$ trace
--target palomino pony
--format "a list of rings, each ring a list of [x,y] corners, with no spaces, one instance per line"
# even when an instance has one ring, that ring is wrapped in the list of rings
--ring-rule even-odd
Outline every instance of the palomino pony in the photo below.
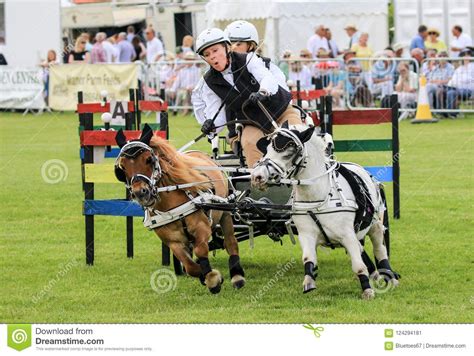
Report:
[[[319,128],[296,125],[290,130],[287,123],[269,136],[261,139],[257,146],[266,154],[252,172],[252,184],[260,189],[265,189],[270,181],[277,181],[294,185],[294,194],[292,218],[296,226],[301,247],[303,251],[303,259],[305,274],[302,291],[308,292],[316,288],[317,255],[316,250],[317,246],[344,247],[350,256],[353,272],[358,276],[362,289],[362,299],[374,299],[375,293],[370,284],[368,268],[363,259],[364,253],[371,265],[372,278],[379,279],[383,275],[386,282],[397,286],[399,277],[390,267],[386,248],[383,242],[384,236],[383,213],[386,207],[383,197],[383,187],[377,182],[361,167],[352,163],[339,163],[333,160],[330,154],[332,139],[329,134],[321,134]],[[367,233],[372,242],[378,273],[363,249],[363,239]]]
[[[116,136],[116,140],[121,150],[115,165],[115,173],[118,179],[126,184],[133,199],[145,209],[145,225],[154,231],[180,261],[189,275],[200,278],[201,282],[213,293],[219,293],[223,280],[222,274],[218,270],[212,269],[208,257],[209,250],[208,243],[215,223],[220,223],[224,236],[224,245],[229,255],[229,267],[232,285],[237,289],[243,287],[245,283],[244,272],[240,264],[238,245],[234,232],[232,217],[228,212],[214,211],[206,212],[193,205],[193,199],[203,196],[215,196],[225,198],[228,194],[228,181],[221,171],[209,171],[205,175],[194,169],[195,166],[217,166],[206,154],[197,151],[180,153],[165,140],[154,135],[150,125],[145,125],[139,140],[127,141],[121,129]],[[187,184],[191,187],[169,191],[165,187]],[[191,247],[199,263],[194,262],[191,256]]]

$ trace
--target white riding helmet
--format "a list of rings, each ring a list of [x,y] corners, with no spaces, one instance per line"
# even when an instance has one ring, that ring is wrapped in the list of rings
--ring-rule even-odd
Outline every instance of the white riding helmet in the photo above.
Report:
[[[255,27],[252,23],[246,21],[240,20],[239,21],[235,21],[228,25],[224,31],[227,35],[231,42],[238,42],[243,41],[241,42],[253,41],[258,47],[259,42],[259,38],[258,33]]]
[[[196,41],[196,48],[197,48],[196,52],[200,55],[202,55],[202,53],[206,48],[218,43],[223,43],[223,42],[227,43],[231,46],[228,36],[221,30],[217,28],[211,28],[203,31],[198,37]]]

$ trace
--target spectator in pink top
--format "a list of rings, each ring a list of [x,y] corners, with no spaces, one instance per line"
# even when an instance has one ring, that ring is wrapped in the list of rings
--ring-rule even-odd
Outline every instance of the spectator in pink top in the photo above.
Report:
[[[107,61],[107,57],[106,52],[104,48],[103,43],[106,38],[106,34],[102,32],[98,32],[95,37],[96,41],[92,48],[91,53],[91,63],[95,64],[96,63],[106,63]]]

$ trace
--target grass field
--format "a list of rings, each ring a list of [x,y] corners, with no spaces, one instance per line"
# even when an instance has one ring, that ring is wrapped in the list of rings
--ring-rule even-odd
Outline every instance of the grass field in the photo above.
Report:
[[[369,302],[360,300],[359,284],[352,275],[349,259],[342,250],[319,251],[318,290],[306,295],[302,294],[303,271],[300,249],[285,238],[283,247],[265,237],[257,238],[253,251],[246,242],[240,245],[242,263],[246,271],[247,285],[239,292],[231,288],[227,268],[227,255],[220,250],[210,262],[225,273],[226,279],[220,295],[212,295],[194,279],[179,276],[176,289],[164,294],[157,294],[150,286],[150,275],[161,267],[161,243],[157,237],[143,228],[139,219],[135,219],[135,259],[126,259],[125,218],[96,217],[96,256],[93,268],[85,265],[84,219],[81,213],[82,199],[77,117],[71,113],[21,116],[13,113],[0,113],[1,218],[0,245],[0,323],[22,322],[35,323],[125,322],[192,323],[199,322],[278,323],[449,323],[474,322],[473,251],[473,158],[474,116],[427,125],[412,125],[406,121],[401,123],[401,220],[391,220],[392,265],[402,276],[400,287]],[[170,119],[172,142],[178,147],[194,137],[200,131],[194,118],[177,116]],[[381,138],[390,136],[388,124],[377,127],[336,127],[336,138]],[[55,159],[64,162],[65,179],[56,184],[47,184],[42,175],[43,163]],[[387,154],[338,155],[340,159],[366,164],[386,164],[390,158]],[[97,187],[96,198],[123,196],[124,188],[118,185]],[[201,142],[193,148],[208,149],[206,142]]]

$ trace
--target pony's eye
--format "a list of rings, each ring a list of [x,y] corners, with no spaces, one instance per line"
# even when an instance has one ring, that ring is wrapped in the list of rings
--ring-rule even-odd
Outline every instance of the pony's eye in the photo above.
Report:
[[[153,162],[153,161],[152,157],[148,157],[146,161],[146,164],[152,164]]]

